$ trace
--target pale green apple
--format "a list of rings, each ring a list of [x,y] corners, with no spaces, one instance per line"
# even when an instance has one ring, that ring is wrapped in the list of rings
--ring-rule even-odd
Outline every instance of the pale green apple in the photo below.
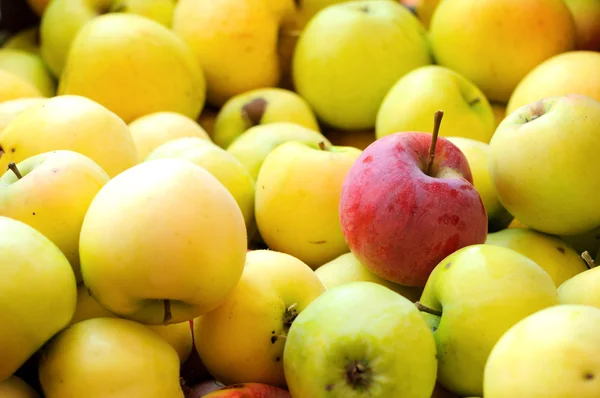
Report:
[[[514,218],[503,206],[500,202],[493,184],[492,183],[488,167],[489,151],[489,145],[483,142],[467,138],[459,137],[446,137],[458,147],[467,158],[473,178],[474,185],[481,197],[488,216],[489,231],[493,232],[506,228]]]
[[[99,191],[110,179],[104,170],[88,157],[76,152],[65,150],[58,150],[32,156],[13,166],[14,170],[7,170],[0,178],[0,215],[10,217],[28,224],[49,238],[65,255],[73,268],[77,282],[81,282],[79,254],[79,238],[82,222],[92,200]]]
[[[374,274],[370,271],[362,264],[358,260],[353,253],[349,252],[341,255],[316,269],[315,272],[324,285],[329,289],[352,282],[361,281],[374,282],[389,288],[400,294],[413,302],[417,301],[421,296],[423,289],[418,287],[412,287],[399,285],[386,280]]]
[[[517,323],[504,334],[492,350],[485,368],[484,398],[560,398],[564,397],[595,398],[600,395],[600,309],[584,305],[559,305],[536,312]]]
[[[436,341],[439,363],[437,381],[447,389],[461,396],[482,396],[484,368],[489,354],[500,337],[513,325],[528,315],[544,308],[558,304],[557,290],[549,274],[531,259],[511,249],[499,246],[480,244],[459,249],[439,263],[430,275],[419,303],[423,310],[422,314],[432,329]]]
[[[338,212],[342,187],[346,174],[363,151],[356,148],[328,146],[323,143],[317,146],[298,142],[287,142],[272,150],[263,162],[256,183],[256,208],[255,213],[258,229],[262,238],[269,248],[293,255],[315,269],[324,264],[349,251],[341,226]]]
[[[24,381],[24,380],[17,376],[13,375],[5,380],[0,382],[0,396],[4,398],[40,398],[36,391]]]
[[[377,112],[387,92],[402,76],[412,70],[432,63],[430,51],[425,29],[418,19],[405,7],[397,2],[381,0],[370,1],[362,0],[332,5],[318,12],[306,26],[298,40],[293,61],[293,79],[297,92],[305,98],[321,121],[335,128],[351,130],[374,128]]]
[[[39,26],[36,25],[31,27],[26,28],[14,34],[7,39],[2,46],[2,48],[11,49],[22,50],[36,55],[40,55],[40,47]]]
[[[75,276],[67,259],[54,243],[32,227],[22,222],[8,217],[0,216],[0,289],[0,350],[2,357],[0,364],[0,380],[5,380],[15,373],[32,355],[57,333],[67,326],[75,310],[77,294]]]
[[[200,114],[205,102],[206,90],[206,83],[202,67],[194,57],[190,47],[168,28],[152,20],[139,15],[127,13],[110,13],[95,18],[81,28],[71,44],[68,57],[58,87],[58,93],[85,96],[101,104],[117,114],[127,123],[146,115],[157,112],[177,112],[195,120]]]
[[[40,56],[23,50],[0,48],[0,68],[15,74],[34,84],[43,96],[48,97],[54,96],[56,89],[56,82],[46,67]]]
[[[251,127],[240,136],[226,149],[246,167],[254,179],[256,180],[264,160],[271,151],[281,144],[290,141],[296,141],[314,145],[315,146],[322,142],[329,146],[331,145],[328,139],[319,132],[299,125],[295,123],[285,122],[277,122],[268,124]]]
[[[81,28],[88,22],[100,15],[114,12],[133,13],[153,19],[162,24],[170,27],[173,11],[177,0],[52,0],[49,4],[42,16],[39,29],[41,42],[40,53],[51,71],[57,77],[61,77],[72,42]]]
[[[558,295],[559,299],[562,304],[577,304],[594,306],[600,308],[600,267],[593,267],[595,268],[587,269],[565,281],[558,288]]]
[[[361,281],[347,284],[330,289],[314,300],[292,323],[285,346],[283,361],[288,388],[293,397],[330,398],[381,398],[398,397],[427,398],[431,397],[436,381],[437,356],[435,342],[423,319],[411,301],[383,286],[372,282]]]
[[[600,179],[591,178],[590,160],[596,157],[596,149],[600,144],[600,136],[597,132],[600,124],[600,102],[589,97],[574,94],[560,97],[550,97],[522,107],[507,116],[497,129],[490,143],[489,170],[500,201],[513,216],[528,227],[553,235],[570,235],[583,233],[600,225],[600,208],[592,198],[600,196]]]
[[[327,7],[336,4],[343,3],[357,0],[299,0],[301,1],[296,1],[297,5],[297,20],[298,28],[303,28],[318,12]],[[396,0],[389,0],[394,1]]]
[[[0,103],[0,132],[13,120],[22,112],[31,106],[41,104],[45,102],[49,98],[40,97],[35,98],[23,98],[5,101]]]
[[[229,99],[220,110],[215,120],[212,138],[217,145],[226,148],[245,131],[254,126],[276,122],[292,122],[316,131],[320,129],[312,110],[303,98],[294,92],[279,88],[261,88],[237,95]]]
[[[176,158],[188,160],[210,172],[232,195],[243,214],[249,237],[253,234],[255,227],[254,211],[255,197],[255,181],[245,167],[230,153],[208,140],[197,137],[185,137],[169,141],[159,146],[149,154],[145,161],[168,158]]]
[[[599,226],[580,234],[572,235],[561,235],[560,238],[568,244],[572,246],[578,253],[582,253],[587,250],[592,255],[597,252],[600,248],[600,226]]]
[[[438,110],[444,110],[444,127],[439,134],[446,137],[463,137],[488,143],[495,131],[495,118],[493,110],[485,95],[470,81],[460,74],[450,69],[435,64],[418,68],[406,74],[395,83],[386,95],[377,114],[376,127],[376,134],[377,138],[398,132],[407,131],[418,131],[429,132],[432,127],[432,115]]]

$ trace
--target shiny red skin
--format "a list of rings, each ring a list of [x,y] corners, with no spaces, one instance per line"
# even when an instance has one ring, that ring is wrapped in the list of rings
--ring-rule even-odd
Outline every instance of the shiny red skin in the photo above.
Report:
[[[292,398],[289,392],[280,388],[260,383],[242,383],[228,386],[222,388],[214,391],[203,397],[205,398]]]
[[[484,243],[487,237],[488,219],[482,200],[473,185],[472,175],[467,159],[458,147],[443,137],[438,138],[432,177],[425,173],[428,161],[432,134],[419,132],[400,132],[380,138],[365,149],[348,172],[343,185],[339,210],[342,229],[350,249],[360,262],[376,275],[396,283],[409,286],[424,286],[433,268],[448,255],[465,246]],[[447,176],[452,171],[459,174]]]

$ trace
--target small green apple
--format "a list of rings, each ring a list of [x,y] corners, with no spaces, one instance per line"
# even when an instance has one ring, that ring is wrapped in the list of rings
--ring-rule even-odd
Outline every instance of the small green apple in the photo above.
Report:
[[[50,74],[40,56],[23,50],[0,48],[0,68],[8,71],[20,76],[35,85],[44,97],[50,97],[54,96],[56,89],[56,82]]]

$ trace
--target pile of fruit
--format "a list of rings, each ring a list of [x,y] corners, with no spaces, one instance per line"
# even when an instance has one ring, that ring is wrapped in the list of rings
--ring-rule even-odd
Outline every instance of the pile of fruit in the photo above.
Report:
[[[600,398],[600,266],[600,179],[593,162],[600,146],[600,0],[26,0],[36,22],[6,37],[0,49],[0,398],[435,398]]]

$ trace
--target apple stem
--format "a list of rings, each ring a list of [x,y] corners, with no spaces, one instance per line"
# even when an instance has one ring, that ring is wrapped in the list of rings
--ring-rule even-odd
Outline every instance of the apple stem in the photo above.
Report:
[[[591,269],[596,267],[597,265],[594,260],[591,256],[588,251],[584,251],[581,255],[582,259],[586,262],[587,266]]]
[[[324,141],[320,141],[318,144],[319,149],[325,151],[327,150],[327,147],[325,142]]]
[[[8,165],[8,169],[9,169],[16,175],[18,179],[22,179],[22,175],[14,162],[10,162]]]
[[[171,308],[170,304],[170,300],[164,300],[164,316],[163,323],[164,325],[168,325],[172,318]]]
[[[294,303],[288,307],[284,313],[283,318],[283,325],[285,333],[287,334],[293,322],[299,314],[296,308],[298,303]]]
[[[437,310],[431,309],[433,308],[428,307],[417,301],[415,304],[418,310],[422,312],[428,313],[432,315],[434,315],[440,317],[442,316],[442,312]]]
[[[433,131],[432,138],[429,151],[429,160],[426,171],[426,175],[431,175],[432,170],[434,162],[435,153],[439,132],[440,127],[443,116],[443,111],[439,110],[434,113],[434,126]]]

